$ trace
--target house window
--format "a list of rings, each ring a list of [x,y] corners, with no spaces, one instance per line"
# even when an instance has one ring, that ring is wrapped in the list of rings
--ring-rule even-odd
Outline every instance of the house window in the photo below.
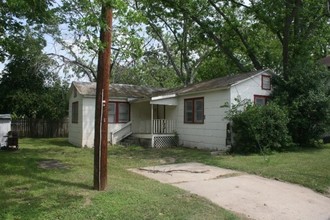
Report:
[[[110,124],[111,123],[125,123],[129,122],[130,118],[130,112],[129,103],[123,102],[110,102],[109,105],[108,116]]]
[[[73,102],[72,105],[72,123],[78,123],[78,102]]]
[[[263,90],[271,90],[271,76],[266,75],[262,75],[262,84],[261,86]]]
[[[184,102],[184,123],[204,123],[204,98],[195,98],[191,99],[185,99]]]
[[[257,105],[262,106],[267,104],[269,97],[270,96],[266,96],[256,95],[254,97],[254,101],[255,105]]]

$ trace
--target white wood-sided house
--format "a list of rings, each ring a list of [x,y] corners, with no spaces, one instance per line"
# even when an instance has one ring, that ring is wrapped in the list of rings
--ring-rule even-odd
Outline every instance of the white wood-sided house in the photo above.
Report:
[[[202,149],[219,150],[227,149],[231,139],[231,135],[228,131],[228,121],[224,119],[228,109],[219,107],[227,103],[235,103],[235,98],[248,99],[257,104],[264,105],[271,92],[271,78],[272,72],[268,70],[261,70],[242,74],[233,75],[202,82],[176,89],[164,90],[131,85],[115,84],[110,84],[109,117],[109,131],[108,138],[110,143],[115,144],[129,136],[145,139],[149,139],[151,147],[162,147],[168,145],[173,145],[174,141],[178,140],[180,145]],[[86,147],[93,147],[94,139],[94,127],[96,83],[88,83],[73,82],[69,93],[70,97],[69,106],[69,142],[77,146]]]

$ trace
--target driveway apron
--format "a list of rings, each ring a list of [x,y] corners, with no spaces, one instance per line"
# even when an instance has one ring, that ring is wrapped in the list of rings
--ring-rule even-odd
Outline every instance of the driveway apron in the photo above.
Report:
[[[183,164],[174,164],[133,169],[129,169],[134,172],[155,180],[175,186],[208,199],[214,203],[226,209],[243,215],[250,219],[271,220],[275,219],[288,220],[330,220],[330,198],[326,197],[307,188],[297,185],[269,179],[258,176],[232,170],[209,166],[199,163],[185,163]]]

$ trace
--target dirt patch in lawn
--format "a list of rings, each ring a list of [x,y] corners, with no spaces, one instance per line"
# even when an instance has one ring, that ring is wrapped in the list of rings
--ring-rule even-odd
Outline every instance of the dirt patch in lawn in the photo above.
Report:
[[[38,166],[39,168],[46,169],[67,169],[68,167],[68,166],[64,164],[57,160],[42,160],[44,161],[39,161]]]

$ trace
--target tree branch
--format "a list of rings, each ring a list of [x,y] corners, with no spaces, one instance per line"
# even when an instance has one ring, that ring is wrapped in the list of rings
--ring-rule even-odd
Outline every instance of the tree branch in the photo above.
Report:
[[[51,56],[55,56],[61,59],[63,63],[69,64],[76,65],[82,68],[84,72],[87,76],[91,82],[95,80],[96,78],[96,74],[95,70],[91,67],[82,63],[77,60],[72,60],[62,55],[57,54],[53,53],[48,53],[45,55]]]
[[[238,27],[233,24],[229,18],[229,16],[228,18],[224,12],[220,10],[220,9],[212,0],[208,0],[208,1],[212,6],[225,20],[229,25],[231,28],[237,35],[246,49],[247,50],[247,54],[252,62],[255,68],[258,70],[262,69],[262,66],[258,60],[254,52],[253,48],[250,47],[250,46],[241,32]]]
[[[231,60],[233,61],[236,66],[241,70],[239,71],[245,72],[246,70],[246,69],[242,64],[234,55],[232,51],[224,45],[223,41],[218,37],[211,31],[208,28],[206,24],[205,24],[192,14],[190,14],[190,18],[199,25],[202,30],[212,39],[214,40],[214,41],[221,50],[223,50],[224,54]],[[182,8],[181,8],[181,10],[186,10]]]

